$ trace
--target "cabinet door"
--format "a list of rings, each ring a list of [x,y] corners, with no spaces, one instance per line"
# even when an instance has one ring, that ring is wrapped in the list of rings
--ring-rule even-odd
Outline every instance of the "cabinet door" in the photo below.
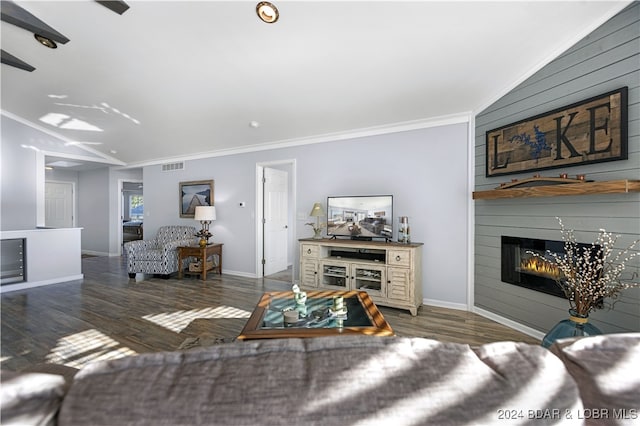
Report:
[[[301,263],[300,282],[303,287],[308,287],[317,288],[318,284],[318,262],[314,260],[303,260]]]
[[[350,264],[346,262],[334,261],[320,261],[320,278],[319,287],[336,290],[349,290],[349,282]]]
[[[406,301],[411,301],[411,289],[412,291],[411,282],[411,274],[409,269],[403,268],[387,267],[387,298],[390,299]]]
[[[380,266],[361,264],[352,264],[351,269],[351,289],[365,291],[371,295],[385,297],[386,293],[386,267]]]

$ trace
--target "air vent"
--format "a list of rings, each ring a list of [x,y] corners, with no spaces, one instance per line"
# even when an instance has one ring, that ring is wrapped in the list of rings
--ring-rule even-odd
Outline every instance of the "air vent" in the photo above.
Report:
[[[164,172],[170,172],[175,171],[184,170],[184,162],[178,162],[174,163],[170,163],[162,164],[161,167],[161,171]]]

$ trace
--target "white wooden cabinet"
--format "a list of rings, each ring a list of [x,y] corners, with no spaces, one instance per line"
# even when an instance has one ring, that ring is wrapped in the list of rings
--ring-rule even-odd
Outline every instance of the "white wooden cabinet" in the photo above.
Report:
[[[376,304],[409,310],[415,317],[418,308],[422,303],[422,243],[401,244],[376,241],[362,241],[331,239],[300,239],[300,286],[307,289],[348,290],[359,290],[366,291]]]

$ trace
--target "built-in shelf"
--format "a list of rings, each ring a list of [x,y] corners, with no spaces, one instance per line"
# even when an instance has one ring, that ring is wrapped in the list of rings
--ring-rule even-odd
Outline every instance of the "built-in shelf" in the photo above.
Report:
[[[604,194],[640,192],[640,180],[616,180],[597,182],[590,182],[550,185],[498,189],[473,192],[473,200],[489,199],[512,198],[537,197],[570,196],[581,195]]]

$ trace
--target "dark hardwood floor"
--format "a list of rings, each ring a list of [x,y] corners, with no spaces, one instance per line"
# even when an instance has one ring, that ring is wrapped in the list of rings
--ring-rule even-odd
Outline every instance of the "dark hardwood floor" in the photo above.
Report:
[[[184,340],[205,333],[231,339],[238,335],[263,292],[289,290],[291,283],[266,279],[252,279],[233,276],[210,274],[204,283],[195,275],[178,281],[173,274],[170,279],[152,278],[137,282],[128,278],[124,257],[89,257],[82,260],[84,280],[74,281],[1,294],[1,353],[0,364],[3,369],[18,371],[44,363],[62,364],[78,368],[92,360],[117,358],[126,355],[177,349]],[[383,307],[379,308],[397,335],[423,337],[475,345],[502,340],[512,340],[539,343],[536,339],[469,312],[426,306],[422,306],[417,317],[412,317],[407,311]]]

